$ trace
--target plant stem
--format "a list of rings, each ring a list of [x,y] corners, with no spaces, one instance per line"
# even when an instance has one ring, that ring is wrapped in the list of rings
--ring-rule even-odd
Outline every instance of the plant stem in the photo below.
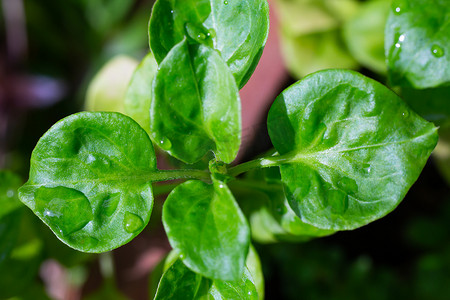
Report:
[[[266,157],[260,158],[247,162],[238,165],[234,167],[229,168],[228,171],[228,175],[235,177],[239,175],[252,169],[259,168],[264,168],[269,167],[278,166],[284,163],[289,160],[289,157],[285,156],[273,156],[269,157]]]
[[[162,181],[166,181],[178,179],[197,179],[206,181],[210,181],[210,173],[207,171],[200,170],[194,169],[181,169],[177,170],[158,170],[158,172],[152,174],[150,180],[153,182]]]

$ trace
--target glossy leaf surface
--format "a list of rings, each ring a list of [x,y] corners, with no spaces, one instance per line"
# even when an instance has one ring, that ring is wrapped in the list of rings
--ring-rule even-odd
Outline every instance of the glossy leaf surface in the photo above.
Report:
[[[238,280],[243,272],[249,247],[250,233],[247,222],[228,187],[223,182],[215,181],[211,186],[201,181],[188,181],[175,188],[168,197],[163,207],[163,224],[172,247],[180,252],[183,262],[190,268],[208,278],[227,280]]]
[[[394,0],[391,5],[391,11],[385,28],[385,52],[387,60],[390,80],[393,85],[410,86],[420,89],[441,86],[450,84],[450,31],[449,19],[450,13],[448,0],[437,0],[432,2],[425,0]]]
[[[156,161],[152,144],[145,131],[132,119],[118,113],[80,113],[68,117],[55,124],[39,141],[32,154],[29,180],[19,191],[20,199],[45,223],[51,228],[59,239],[75,249],[87,252],[103,252],[119,247],[134,238],[148,224],[153,202],[151,180],[156,171]]]
[[[194,272],[187,268],[179,258],[166,270],[161,279],[154,300],[171,299],[199,299],[203,296],[205,296],[210,286],[210,282],[208,279],[204,279],[201,275]]]
[[[239,279],[235,281],[212,280],[201,276],[191,270],[178,258],[165,272],[160,281],[156,295],[154,300],[167,299],[181,299],[185,300],[196,299],[236,300],[247,299],[258,299],[258,294],[253,281],[252,276],[247,268]]]
[[[187,163],[193,163],[201,159],[208,151],[212,150],[218,160],[229,163],[236,157],[240,144],[241,129],[240,100],[235,82],[227,66],[216,51],[204,45],[191,45],[185,40],[172,49],[161,64],[154,83],[150,115],[150,128],[152,140],[159,146],[173,156]]]
[[[150,45],[157,61],[161,63],[171,49],[186,37],[193,43],[198,43],[212,47],[220,52],[222,59],[226,62],[235,78],[238,86],[242,87],[247,81],[254,70],[259,59],[267,39],[269,24],[268,5],[266,0],[245,0],[241,1],[207,0],[198,1],[188,0],[158,0],[154,5],[150,22]]]
[[[146,56],[138,66],[134,72],[127,90],[124,102],[125,113],[131,117],[143,128],[149,133],[150,128],[150,110],[152,94],[152,84],[157,71],[157,65],[154,57],[152,53],[146,54]]]
[[[290,205],[296,214],[305,222],[320,228],[338,230],[353,229],[366,224],[387,214],[395,208],[418,177],[437,141],[437,130],[433,125],[420,118],[394,93],[382,85],[355,72],[342,70],[328,70],[313,74],[285,90],[276,100],[269,112],[268,123],[269,134],[274,145],[280,155],[277,159],[280,163],[281,176]]]

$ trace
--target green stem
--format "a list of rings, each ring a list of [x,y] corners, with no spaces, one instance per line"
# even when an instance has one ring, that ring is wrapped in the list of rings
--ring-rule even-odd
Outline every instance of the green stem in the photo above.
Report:
[[[206,181],[210,181],[210,173],[207,171],[192,169],[182,169],[178,170],[157,170],[159,171],[150,175],[148,179],[153,182],[164,181],[179,179],[197,179]]]
[[[289,159],[289,157],[285,156],[273,156],[269,157],[265,157],[257,159],[247,162],[241,164],[234,167],[229,168],[227,174],[231,176],[235,177],[245,172],[247,172],[252,169],[259,168],[264,168],[268,167],[279,166],[284,163],[286,163]]]

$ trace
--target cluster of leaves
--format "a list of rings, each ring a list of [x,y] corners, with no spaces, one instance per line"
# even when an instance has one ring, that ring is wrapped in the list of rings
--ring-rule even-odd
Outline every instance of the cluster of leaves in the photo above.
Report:
[[[150,219],[154,198],[153,183],[175,179],[188,179],[170,193],[164,205],[162,219],[170,243],[174,250],[165,264],[155,299],[213,297],[219,299],[262,299],[264,294],[261,270],[256,253],[251,246],[251,234],[257,239],[302,241],[360,227],[384,216],[395,208],[418,177],[437,141],[437,129],[414,112],[394,93],[383,85],[356,72],[343,70],[326,70],[309,75],[282,92],[270,109],[267,124],[274,149],[269,155],[231,167],[239,149],[241,127],[239,89],[244,86],[257,64],[268,35],[268,6],[266,0],[226,1],[180,1],[158,0],[153,8],[149,30],[151,54],[147,55],[132,76],[121,107],[129,116],[111,112],[83,112],[68,117],[58,122],[41,138],[32,154],[29,180],[19,191],[21,200],[66,244],[77,250],[96,253],[110,251],[130,241],[144,229]],[[185,164],[202,165],[201,159],[211,159],[205,168],[189,168],[174,170],[158,170],[153,144]]]

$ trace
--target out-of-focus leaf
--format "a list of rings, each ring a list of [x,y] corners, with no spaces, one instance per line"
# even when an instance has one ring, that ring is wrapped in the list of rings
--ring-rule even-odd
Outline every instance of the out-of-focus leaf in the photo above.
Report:
[[[415,112],[427,120],[434,123],[436,126],[440,126],[440,131],[450,129],[450,87],[445,87],[428,89],[418,90],[406,87],[401,89],[401,94],[403,98],[411,107]]]
[[[157,71],[157,65],[155,60],[153,54],[149,53],[141,62],[134,72],[126,94],[124,105],[126,114],[133,118],[136,121],[149,133],[150,128],[150,111],[152,95],[152,85],[154,77]]]
[[[347,68],[351,69],[357,67],[357,63],[352,57],[348,51],[343,41],[339,30],[330,30],[332,31],[319,32],[298,36],[294,36],[281,32],[280,36],[281,40],[281,48],[285,64],[289,71],[297,78],[301,78],[313,72],[324,69],[333,68]]]
[[[319,228],[337,230],[354,229],[386,215],[398,205],[418,177],[437,141],[437,128],[414,113],[399,97],[386,87],[353,71],[337,70],[327,70],[312,74],[287,89],[276,99],[269,112],[268,121],[269,134],[273,144],[280,155],[276,160],[281,163],[280,170],[290,206],[303,221]]]
[[[97,112],[93,113],[84,112],[70,116],[56,123],[39,141],[32,154],[29,180],[19,191],[20,199],[46,224],[50,227],[61,241],[78,250],[88,252],[106,252],[127,243],[141,232],[149,220],[153,203],[151,182],[157,172],[155,155],[151,141],[145,131],[133,119],[118,113]]]
[[[394,0],[391,5],[391,10],[387,22],[385,32],[385,54],[387,59],[389,79],[392,85],[411,86],[418,89],[431,88],[450,84],[450,30],[449,20],[450,16],[449,0],[435,0],[431,3],[427,0]]]
[[[357,61],[362,65],[376,72],[383,74],[387,72],[384,49],[384,30],[390,6],[390,1],[384,0],[372,0],[362,4],[357,14],[356,14],[344,24],[343,33],[346,43],[350,52]]]
[[[287,33],[292,36],[307,35],[312,33],[323,32],[333,30],[339,27],[343,21],[356,14],[358,10],[358,2],[351,0],[342,0],[338,1],[332,0],[277,0],[275,2],[282,29]]]
[[[86,110],[91,111],[108,111],[125,113],[124,103],[126,92],[133,73],[139,63],[135,59],[125,56],[117,56],[109,61],[95,76],[92,80],[87,91],[85,105]]]

